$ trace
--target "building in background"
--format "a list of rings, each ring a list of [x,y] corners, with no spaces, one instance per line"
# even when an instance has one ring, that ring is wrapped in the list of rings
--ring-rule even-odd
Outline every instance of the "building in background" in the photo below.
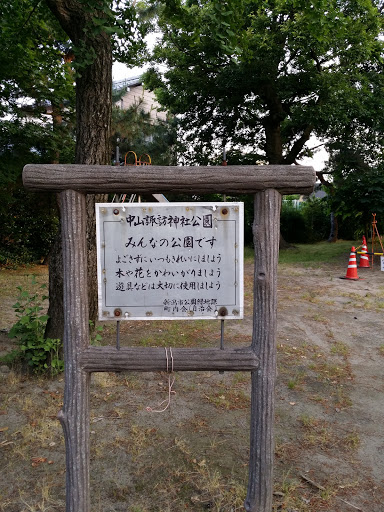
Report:
[[[124,110],[135,104],[139,104],[144,112],[149,113],[152,120],[155,121],[166,121],[167,116],[166,112],[159,111],[160,107],[159,103],[156,101],[154,93],[145,89],[144,89],[142,80],[140,76],[137,76],[113,82],[113,90],[120,90],[126,87],[126,92],[116,104],[118,107]]]

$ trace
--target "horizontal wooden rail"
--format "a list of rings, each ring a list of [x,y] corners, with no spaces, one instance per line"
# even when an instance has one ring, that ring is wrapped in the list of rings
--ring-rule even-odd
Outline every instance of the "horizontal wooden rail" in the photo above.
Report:
[[[37,191],[62,191],[68,189],[86,193],[126,192],[141,193],[206,193],[251,194],[261,190],[275,189],[284,194],[298,193],[303,194],[308,194],[312,192],[316,178],[314,168],[305,166],[269,165],[254,165],[240,166],[236,165],[222,166],[155,166],[137,167],[133,166],[127,167],[84,165],[29,164],[24,167],[23,176],[23,183],[26,188]]]
[[[83,351],[80,357],[80,365],[86,372],[108,372],[132,370],[145,372],[158,371],[183,371],[205,371],[209,370],[230,371],[242,371],[258,369],[259,360],[255,354],[250,348],[242,349],[228,349],[222,350],[218,348],[213,349],[197,348],[166,348],[133,347],[117,349],[112,347],[89,347]]]

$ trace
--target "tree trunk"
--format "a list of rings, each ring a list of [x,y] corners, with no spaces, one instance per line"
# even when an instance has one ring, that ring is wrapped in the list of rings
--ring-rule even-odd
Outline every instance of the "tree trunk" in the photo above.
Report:
[[[110,163],[111,155],[110,139],[111,135],[112,93],[112,50],[109,38],[103,38],[96,51],[97,57],[91,66],[84,70],[76,82],[77,91],[76,96],[77,129],[76,164],[90,164],[105,165]],[[89,320],[95,323],[98,309],[97,274],[96,236],[95,219],[95,202],[107,202],[107,195],[87,195],[87,242],[88,264],[88,286]]]
[[[283,151],[282,141],[281,134],[281,121],[280,116],[276,114],[275,116],[268,116],[264,121],[263,125],[264,125],[266,141],[265,142],[265,151],[267,159],[269,164],[281,164],[283,159],[282,155]]]
[[[88,164],[105,165],[110,163],[110,148],[112,97],[112,50],[110,36],[104,33],[91,37],[86,38],[84,29],[90,28],[93,14],[84,9],[84,4],[76,0],[46,0],[49,7],[75,45],[86,47],[88,51],[87,57],[94,55],[92,63],[80,69],[76,76],[76,145],[75,162],[79,164]],[[51,317],[45,334],[50,337],[63,339],[63,304],[62,257],[60,247],[60,239],[55,244],[50,258],[49,285],[50,304],[48,313]],[[87,201],[87,210],[88,214],[87,229],[88,271],[89,316],[91,321],[95,322],[97,315],[97,292],[96,259],[94,196],[88,196]],[[85,55],[76,55],[77,62],[81,62]],[[95,198],[101,201],[105,200],[105,195]]]
[[[333,243],[337,241],[338,237],[338,220],[334,213],[335,212],[331,212],[330,217],[330,225],[331,223],[330,229],[330,233],[329,237],[327,241],[331,243]]]
[[[49,255],[49,302],[48,315],[49,317],[46,325],[45,334],[45,338],[59,339],[63,340],[64,325],[63,308],[63,272],[61,223],[59,223],[59,229]]]
[[[292,247],[292,245],[284,239],[284,238],[280,230],[279,241],[279,249],[288,249]]]

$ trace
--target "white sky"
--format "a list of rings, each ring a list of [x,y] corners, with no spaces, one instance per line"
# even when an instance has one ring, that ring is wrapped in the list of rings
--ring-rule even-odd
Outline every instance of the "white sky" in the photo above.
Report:
[[[314,167],[315,171],[319,171],[323,170],[324,164],[328,161],[329,155],[322,146],[316,153],[313,158],[304,158],[300,160],[300,164],[303,165],[310,166]],[[308,144],[308,147],[312,147],[316,146],[319,142],[315,138],[311,138]]]
[[[116,61],[113,65],[112,72],[112,77],[113,81],[123,80],[124,79],[139,76],[144,72],[146,68],[144,67],[140,67],[128,68],[125,64],[117,62]]]

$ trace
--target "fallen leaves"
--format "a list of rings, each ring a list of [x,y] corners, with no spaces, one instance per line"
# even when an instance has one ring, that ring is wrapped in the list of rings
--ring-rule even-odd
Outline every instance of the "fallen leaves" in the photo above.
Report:
[[[44,463],[53,464],[53,461],[48,459],[47,457],[32,457],[31,460],[32,461],[31,463],[32,467],[37,467],[41,464]]]

